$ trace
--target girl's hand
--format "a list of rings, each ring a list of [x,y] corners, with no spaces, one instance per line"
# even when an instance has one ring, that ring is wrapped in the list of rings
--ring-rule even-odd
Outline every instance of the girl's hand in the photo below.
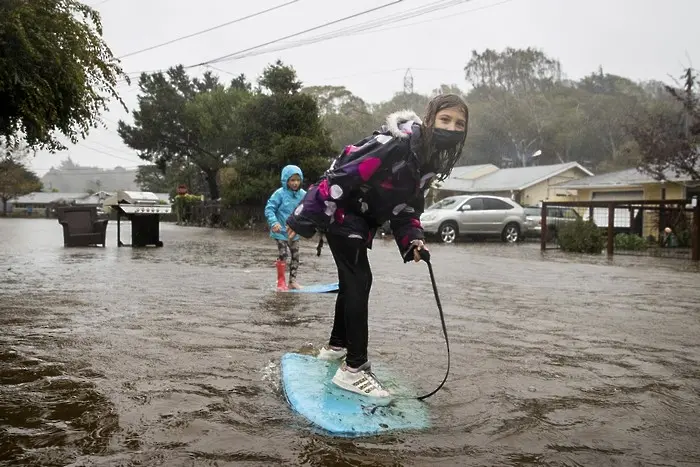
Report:
[[[296,234],[293,229],[289,226],[287,225],[286,229],[288,238],[291,240],[292,239],[296,236]]]
[[[420,254],[420,250],[422,250],[429,251],[422,240],[415,240],[411,243],[413,244],[415,248],[413,250],[414,262],[418,262],[422,259]]]
[[[278,223],[277,223],[272,227],[272,231],[276,233],[279,233],[282,229],[281,225]]]

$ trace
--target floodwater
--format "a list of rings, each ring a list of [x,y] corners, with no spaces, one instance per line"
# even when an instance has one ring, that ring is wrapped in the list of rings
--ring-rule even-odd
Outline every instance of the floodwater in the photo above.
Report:
[[[324,343],[330,330],[334,296],[278,294],[273,291],[275,245],[265,234],[162,225],[163,249],[116,248],[116,226],[110,221],[107,248],[63,248],[60,225],[54,220],[0,219],[0,465],[44,466],[413,465],[700,465],[700,276],[697,266],[687,261],[624,257],[614,259],[570,257],[556,251],[541,255],[536,241],[513,246],[491,243],[432,246],[433,261],[448,325],[453,367],[447,385],[428,401],[432,426],[428,431],[339,440],[313,431],[289,409],[279,387],[278,358],[287,351],[308,351]],[[425,264],[403,264],[392,241],[378,240],[371,254],[375,280],[370,309],[370,357],[409,379],[422,391],[430,391],[442,380],[446,362],[445,347]],[[314,241],[304,243],[300,276],[302,283],[328,282],[335,270],[328,249],[316,258]]]

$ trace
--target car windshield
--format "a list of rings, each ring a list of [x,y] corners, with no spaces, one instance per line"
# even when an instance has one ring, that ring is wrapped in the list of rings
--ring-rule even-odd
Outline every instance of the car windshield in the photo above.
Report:
[[[458,199],[452,198],[446,198],[430,206],[427,210],[442,209],[450,209],[455,208],[458,202]]]
[[[541,209],[539,208],[526,207],[525,209],[524,207],[525,214],[529,216],[540,216],[541,214]]]

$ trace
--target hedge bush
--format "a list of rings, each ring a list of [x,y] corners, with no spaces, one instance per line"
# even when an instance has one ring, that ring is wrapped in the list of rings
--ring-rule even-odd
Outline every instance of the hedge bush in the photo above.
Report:
[[[627,234],[621,233],[616,235],[614,239],[614,248],[621,250],[643,250],[648,248],[648,244],[646,240],[640,236],[632,234]]]
[[[579,253],[596,254],[600,254],[604,247],[605,239],[601,231],[595,223],[591,221],[585,221],[581,219],[574,220],[576,221],[564,223],[558,230],[558,237],[560,246],[563,251]]]

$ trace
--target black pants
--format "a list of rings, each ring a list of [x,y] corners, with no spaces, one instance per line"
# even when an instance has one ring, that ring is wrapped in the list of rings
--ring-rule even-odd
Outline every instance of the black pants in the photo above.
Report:
[[[337,267],[339,280],[339,289],[336,302],[334,322],[329,343],[332,346],[347,348],[346,364],[353,368],[357,368],[367,362],[368,332],[368,304],[370,291],[372,283],[372,274],[367,254],[368,250],[366,245],[359,239],[350,239],[340,236],[327,234],[327,243],[332,253]]]

